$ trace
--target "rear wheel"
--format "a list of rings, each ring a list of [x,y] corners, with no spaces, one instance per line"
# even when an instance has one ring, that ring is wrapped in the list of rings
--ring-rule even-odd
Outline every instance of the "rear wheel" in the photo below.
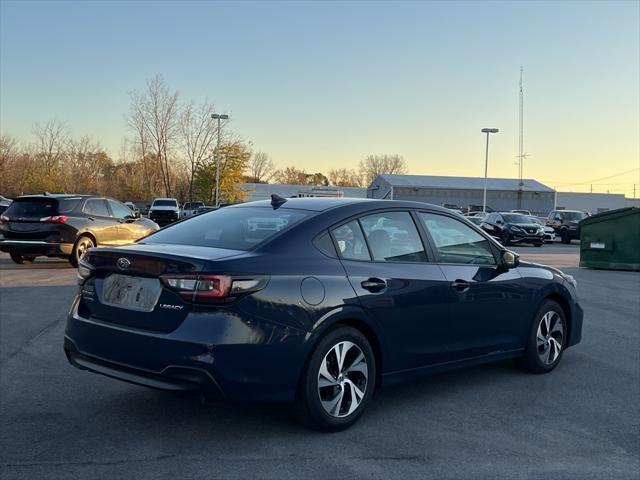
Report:
[[[560,305],[553,301],[549,300],[542,305],[532,324],[525,349],[525,354],[521,361],[522,367],[527,371],[534,373],[547,373],[554,369],[561,360],[566,344],[567,333],[565,315]]]
[[[354,424],[361,416],[373,393],[376,375],[375,359],[372,348],[365,336],[359,331],[351,327],[343,326],[330,331],[318,344],[312,354],[302,378],[297,403],[298,414],[306,425],[318,430],[330,432],[343,430]]]
[[[74,246],[72,251],[72,255],[69,259],[69,261],[73,267],[77,267],[80,259],[84,258],[89,248],[96,246],[92,239],[88,236],[84,235],[79,238],[76,242]]]
[[[13,262],[17,264],[31,263],[35,260],[36,256],[23,256],[15,252],[10,252],[10,256]]]

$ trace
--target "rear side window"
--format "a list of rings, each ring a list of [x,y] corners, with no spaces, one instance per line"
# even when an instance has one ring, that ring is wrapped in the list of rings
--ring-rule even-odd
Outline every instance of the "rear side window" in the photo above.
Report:
[[[363,217],[359,220],[362,226],[374,260],[392,262],[427,262],[427,257],[421,239],[411,216],[408,212],[384,212]]]
[[[110,213],[107,207],[105,200],[101,199],[91,199],[87,200],[83,209],[84,213],[91,215],[106,217],[110,217]]]
[[[144,243],[160,243],[194,245],[239,250],[247,250],[285,230],[307,217],[309,212],[290,209],[282,209],[274,210],[270,208],[250,207],[224,208],[211,212],[193,217],[159,231],[145,238]]]
[[[369,253],[360,225],[356,219],[332,230],[332,233],[337,245],[342,258],[350,260],[371,260]]]
[[[482,236],[469,226],[458,220],[442,215],[419,212],[419,217],[430,234],[437,250],[440,263],[469,264],[477,264],[492,265],[496,263],[489,241]]]

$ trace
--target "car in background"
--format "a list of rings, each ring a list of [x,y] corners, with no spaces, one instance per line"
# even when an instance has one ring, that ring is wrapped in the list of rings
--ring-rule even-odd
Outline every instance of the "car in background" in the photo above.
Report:
[[[500,241],[503,245],[508,246],[517,243],[525,243],[532,244],[537,247],[541,247],[544,242],[544,229],[529,217],[520,214],[508,212],[495,212],[487,215],[481,224],[481,228],[490,235]]]
[[[200,207],[204,207],[204,202],[185,202],[181,210],[181,218],[187,218],[191,216],[195,215]]]
[[[2,214],[10,205],[12,201],[12,200],[0,195],[0,214]]]
[[[149,211],[150,207],[150,204],[146,204],[145,202],[134,202],[134,203],[138,209],[141,216],[148,216]]]
[[[113,199],[99,196],[64,194],[30,195],[16,198],[0,218],[0,250],[9,253],[12,260],[16,263],[32,262],[38,256],[67,258],[73,266],[77,266],[79,259],[83,257],[90,248],[97,247],[129,244],[157,230],[158,225],[147,219],[136,217],[130,209],[122,203]]]
[[[589,216],[586,212],[571,210],[553,210],[548,215],[546,224],[554,229],[556,236],[559,236],[563,244],[569,244],[574,239],[580,239],[580,229],[579,222]]]
[[[484,215],[474,215],[470,216],[465,216],[466,220],[478,226],[480,226],[482,223],[485,217]]]
[[[216,210],[218,209],[214,206],[202,205],[204,206],[200,206],[196,211],[195,215],[198,215],[212,211]]]
[[[532,216],[531,212],[528,210],[510,210],[510,213],[518,213],[527,216]]]
[[[130,209],[136,216],[140,216],[140,212],[138,207],[136,206],[134,202],[128,201],[123,203],[125,204],[124,205],[130,208]]]
[[[546,224],[546,219],[544,218],[529,216],[531,220],[541,226],[544,230],[544,237],[545,243],[551,243],[555,242],[556,237],[554,229]]]
[[[155,198],[152,203],[148,213],[149,218],[161,226],[165,226],[180,219],[180,210],[178,201],[174,198]]]
[[[458,215],[428,203],[347,198],[278,198],[273,201],[258,201],[219,209],[164,228],[129,246],[91,250],[78,269],[80,286],[68,314],[63,347],[70,363],[78,368],[143,386],[202,394],[207,400],[224,399],[234,402],[278,402],[298,404],[294,410],[305,424],[324,431],[344,430],[359,420],[377,388],[425,375],[470,365],[513,358],[528,372],[549,373],[559,364],[566,349],[580,342],[583,317],[573,278],[558,270],[523,261]],[[128,395],[127,402],[145,401],[142,396]],[[257,223],[271,228],[250,229]]]

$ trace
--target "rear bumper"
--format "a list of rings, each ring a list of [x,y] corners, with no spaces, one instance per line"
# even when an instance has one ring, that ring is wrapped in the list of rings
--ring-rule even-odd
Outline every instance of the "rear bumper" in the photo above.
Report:
[[[75,300],[68,317],[65,334],[64,349],[70,363],[78,368],[132,383],[160,389],[187,391],[201,393],[208,400],[224,399],[236,402],[290,402],[294,400],[298,379],[310,346],[307,333],[255,319],[240,318],[237,311],[214,311],[189,314],[177,329],[169,333],[159,333],[126,327],[91,318],[84,318],[78,314],[78,299]]]
[[[14,252],[20,254],[28,255],[65,256],[71,255],[73,248],[73,243],[55,243],[43,241],[27,240],[20,240],[0,239],[0,251],[11,253]]]

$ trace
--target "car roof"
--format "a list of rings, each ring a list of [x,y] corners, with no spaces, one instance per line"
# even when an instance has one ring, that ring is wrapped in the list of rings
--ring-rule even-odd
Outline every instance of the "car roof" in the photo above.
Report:
[[[77,194],[34,194],[30,195],[24,195],[17,198],[53,198],[57,199],[74,198],[87,198],[94,197],[97,195]],[[101,198],[103,197],[97,196]]]
[[[370,208],[397,208],[401,207],[415,209],[427,209],[442,212],[451,213],[450,210],[436,205],[423,202],[396,200],[366,199],[361,198],[309,197],[303,198],[290,198],[278,208],[285,209],[292,209],[307,210],[319,212],[334,209],[340,207],[360,205]],[[248,202],[229,206],[223,208],[267,207],[271,207],[271,201],[267,200],[259,200],[261,201]]]
[[[176,201],[177,203],[177,199],[176,198],[166,197],[158,197],[153,199],[154,202],[159,200],[163,200]]]

